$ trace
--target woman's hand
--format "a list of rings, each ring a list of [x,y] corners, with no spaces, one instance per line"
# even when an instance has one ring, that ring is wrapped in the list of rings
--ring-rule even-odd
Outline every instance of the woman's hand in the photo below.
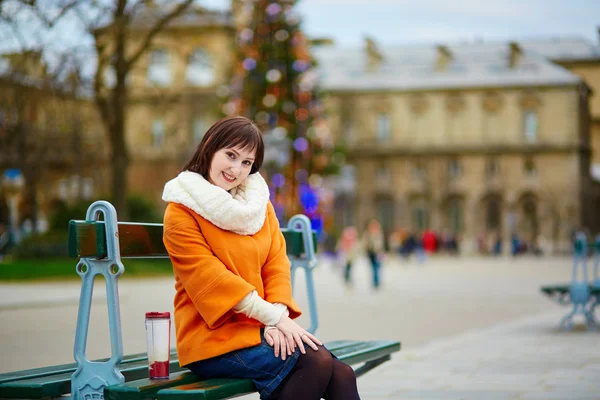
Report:
[[[322,346],[322,342],[320,341],[313,335],[307,331],[287,316],[283,315],[280,320],[275,326],[284,334],[289,343],[291,341],[298,345],[302,354],[306,353],[304,345],[305,343],[317,352],[318,349],[317,344]]]
[[[270,345],[274,348],[274,354],[276,358],[281,354],[282,360],[285,360],[287,356],[292,354],[295,349],[295,343],[291,342],[286,338],[285,334],[275,327],[265,330],[264,335],[267,342]]]

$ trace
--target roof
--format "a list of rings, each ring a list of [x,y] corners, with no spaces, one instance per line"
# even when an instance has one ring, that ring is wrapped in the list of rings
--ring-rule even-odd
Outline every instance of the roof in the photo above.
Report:
[[[437,45],[413,45],[382,47],[379,50],[384,59],[378,70],[371,72],[366,71],[367,53],[364,49],[328,46],[314,48],[314,54],[318,63],[323,90],[341,90],[377,91],[388,90],[428,90],[488,87],[577,85],[583,81],[579,76],[554,63],[540,53],[542,46],[538,44],[537,51],[530,50],[531,45],[523,46],[523,55],[517,67],[509,68],[510,43],[475,43],[444,46],[451,52],[452,60],[446,69],[440,72],[435,70],[438,53]]]
[[[584,38],[574,37],[564,37],[560,38],[553,38],[533,40],[529,40],[518,42],[529,52],[537,54],[555,61],[574,61],[591,60],[600,61],[600,47]]]

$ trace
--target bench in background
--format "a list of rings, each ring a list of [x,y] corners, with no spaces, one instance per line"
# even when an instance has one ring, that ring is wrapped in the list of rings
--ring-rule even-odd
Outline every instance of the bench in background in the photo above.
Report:
[[[571,283],[552,285],[546,285],[541,287],[541,292],[548,296],[559,304],[573,306],[570,312],[563,317],[560,322],[561,329],[565,330],[569,330],[573,328],[573,320],[576,315],[582,315],[585,319],[588,329],[593,330],[598,329],[598,323],[595,318],[595,309],[600,303],[600,234],[596,237],[595,242],[588,242],[586,234],[579,231],[576,235],[573,247],[573,263]],[[588,259],[591,250],[593,263],[593,272],[591,282],[588,278]]]

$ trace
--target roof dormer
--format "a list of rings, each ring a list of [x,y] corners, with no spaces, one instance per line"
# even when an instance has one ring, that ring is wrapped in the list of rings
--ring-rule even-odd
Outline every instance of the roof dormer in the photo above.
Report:
[[[436,72],[442,72],[447,70],[453,59],[453,56],[451,52],[447,47],[442,45],[437,45],[437,53],[436,64],[435,68]]]
[[[384,56],[379,49],[376,43],[373,39],[369,37],[365,37],[365,50],[367,58],[366,69],[369,72],[373,72],[378,70],[381,64],[384,60]]]

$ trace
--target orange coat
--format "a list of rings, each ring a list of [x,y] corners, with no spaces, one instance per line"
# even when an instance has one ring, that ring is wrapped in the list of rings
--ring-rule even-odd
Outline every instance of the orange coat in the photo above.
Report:
[[[172,262],[175,278],[174,316],[179,362],[181,366],[200,360],[214,357],[235,350],[258,345],[261,341],[260,329],[262,325],[258,321],[233,312],[232,308],[253,290],[257,290],[259,296],[272,303],[278,302],[287,305],[291,319],[302,314],[292,297],[289,260],[286,254],[286,246],[272,204],[268,202],[265,223],[255,235],[241,235],[221,229],[183,205],[169,202],[165,213],[163,240]]]

